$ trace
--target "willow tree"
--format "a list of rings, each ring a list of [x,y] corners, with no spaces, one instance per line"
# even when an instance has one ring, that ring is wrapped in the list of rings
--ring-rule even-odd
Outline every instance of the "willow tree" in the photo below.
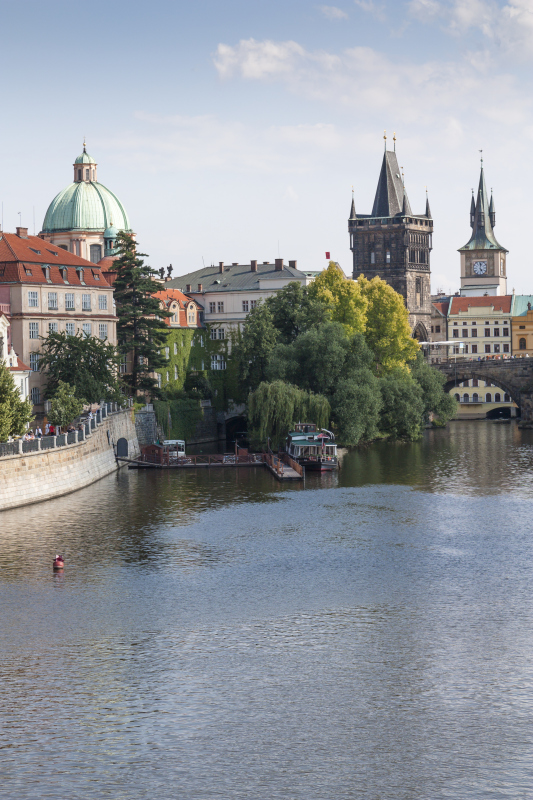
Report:
[[[271,383],[262,382],[254,392],[249,395],[248,404],[248,413],[253,433],[261,442],[265,442],[269,437],[275,447],[279,446],[297,421],[311,421],[316,423],[319,428],[329,424],[330,412],[330,406],[328,401],[324,396],[305,391],[291,384],[279,380]]]

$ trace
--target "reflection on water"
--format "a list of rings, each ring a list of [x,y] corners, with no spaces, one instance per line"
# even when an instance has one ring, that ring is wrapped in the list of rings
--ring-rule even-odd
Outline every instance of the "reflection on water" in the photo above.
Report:
[[[531,591],[532,435],[511,425],[458,421],[447,431],[428,431],[421,443],[380,444],[348,453],[338,474],[308,475],[305,485],[279,484],[262,468],[173,472],[125,471],[66,497],[0,515],[0,634],[2,702],[0,709],[0,797],[141,800],[229,798],[311,800],[531,797],[532,621]],[[50,565],[57,549],[65,553],[66,571],[54,574]]]

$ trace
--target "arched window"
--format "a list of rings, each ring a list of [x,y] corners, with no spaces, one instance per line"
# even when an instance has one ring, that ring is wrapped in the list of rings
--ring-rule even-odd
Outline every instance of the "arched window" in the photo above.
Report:
[[[505,393],[504,398],[504,402],[510,402],[511,400],[509,394]]]
[[[520,338],[519,343],[519,349],[522,350],[526,350],[526,339],[524,338]]]
[[[478,393],[473,393],[472,398],[472,402],[476,403],[479,402],[479,398]]]
[[[460,396],[457,392],[454,396],[456,401],[459,402],[460,402]]]
[[[466,392],[463,396],[463,403],[468,403],[469,401],[469,396]]]
[[[81,181],[82,179],[82,170],[80,169],[78,169],[78,181]]]
[[[485,402],[490,403],[492,402],[492,397],[491,393],[486,393],[485,398]]]
[[[501,402],[501,394],[499,393],[495,393],[494,400],[496,403]]]

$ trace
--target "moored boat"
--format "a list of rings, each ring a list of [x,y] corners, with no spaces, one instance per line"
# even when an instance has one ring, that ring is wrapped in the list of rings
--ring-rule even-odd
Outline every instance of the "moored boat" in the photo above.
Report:
[[[286,442],[286,451],[291,458],[310,471],[328,471],[337,469],[338,465],[337,450],[334,434],[324,429],[318,431],[315,423],[297,423],[293,432],[289,431]]]

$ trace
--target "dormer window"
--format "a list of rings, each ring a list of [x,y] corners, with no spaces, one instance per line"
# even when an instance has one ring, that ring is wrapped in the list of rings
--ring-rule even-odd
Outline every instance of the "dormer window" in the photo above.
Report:
[[[66,268],[61,268],[61,274],[64,282],[68,284],[69,283],[68,278],[68,269]]]
[[[84,278],[84,269],[82,268],[77,268],[76,271],[76,273],[79,279],[81,284],[85,285]]]
[[[46,265],[42,267],[45,278],[47,282],[51,283],[50,274],[50,269],[49,265]]]
[[[36,249],[31,247],[28,248],[33,251],[33,252],[37,254],[41,254],[41,250]]]

